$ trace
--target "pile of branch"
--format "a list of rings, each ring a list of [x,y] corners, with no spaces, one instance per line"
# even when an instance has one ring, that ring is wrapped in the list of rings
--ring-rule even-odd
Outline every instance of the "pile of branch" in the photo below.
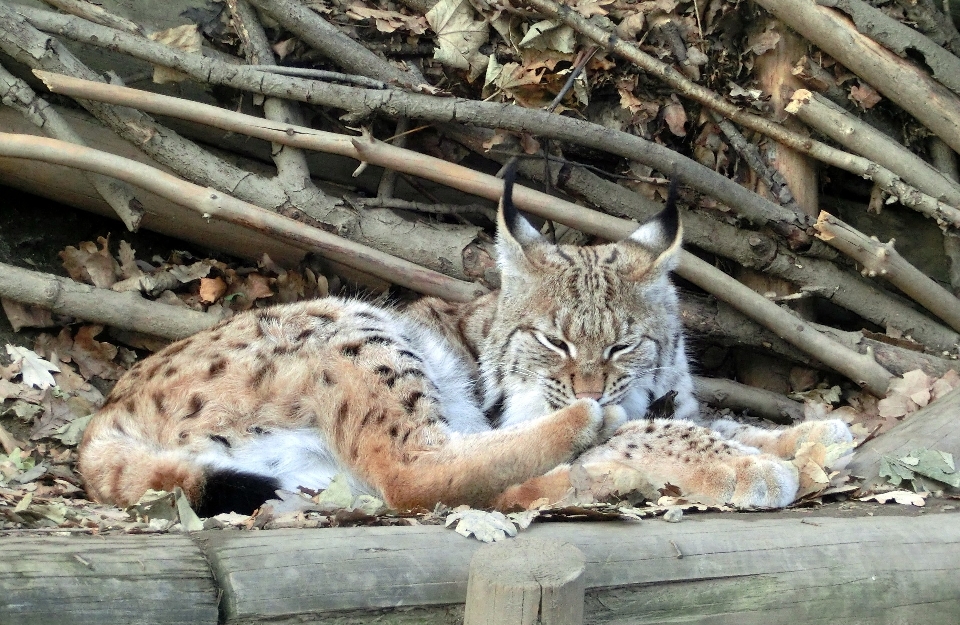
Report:
[[[463,302],[498,286],[491,243],[493,209],[503,184],[487,172],[516,157],[529,183],[514,193],[519,208],[545,220],[544,230],[580,242],[623,238],[659,208],[665,179],[676,176],[684,185],[686,247],[676,274],[705,294],[685,297],[684,322],[705,342],[747,354],[769,352],[791,367],[818,372],[814,383],[842,379],[881,398],[895,378],[915,368],[937,376],[954,367],[960,336],[960,280],[944,284],[951,273],[911,264],[910,255],[870,236],[885,232],[887,215],[921,214],[930,220],[921,247],[937,246],[960,263],[960,198],[955,151],[960,149],[960,104],[956,31],[932,3],[879,10],[857,0],[762,0],[737,14],[735,3],[636,3],[590,0],[567,6],[551,0],[522,0],[512,5],[423,0],[309,3],[298,0],[225,0],[222,13],[195,13],[192,23],[165,30],[136,14],[120,14],[122,3],[49,0],[59,12],[0,0],[0,48],[16,65],[0,69],[3,102],[23,117],[0,117],[0,177],[11,183],[25,160],[33,163],[33,186],[63,200],[57,184],[38,185],[70,168],[84,173],[70,180],[98,198],[128,227],[172,231],[169,224],[191,214],[194,240],[252,258],[276,247],[292,250],[288,262],[313,251],[367,284],[387,284]],[[96,322],[106,323],[173,338],[213,322],[198,316],[153,326],[147,314],[115,314],[129,306],[164,306],[141,299],[102,307],[106,295],[11,266],[0,266],[0,296]],[[703,379],[698,385],[703,399],[781,420],[803,416],[802,406],[774,393]],[[819,190],[827,179],[869,180],[856,221],[820,211]],[[373,188],[335,189],[344,160],[383,170]],[[156,83],[177,82],[180,98],[155,85],[123,86],[146,78],[128,68],[148,68]],[[257,151],[237,136],[269,142],[273,173]],[[102,76],[104,58],[122,61],[125,75]],[[734,21],[747,33],[740,40],[722,35]],[[471,167],[455,163],[472,152]]]

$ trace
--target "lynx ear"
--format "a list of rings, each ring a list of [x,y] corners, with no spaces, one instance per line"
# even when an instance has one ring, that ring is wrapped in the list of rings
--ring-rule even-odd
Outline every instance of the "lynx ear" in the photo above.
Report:
[[[527,252],[530,246],[546,241],[533,226],[519,213],[512,200],[514,182],[516,175],[516,162],[509,164],[504,174],[504,191],[499,205],[496,247],[499,267],[504,277],[526,275],[531,268]]]
[[[667,271],[675,268],[682,241],[682,228],[676,203],[678,192],[678,180],[675,176],[670,185],[666,206],[662,211],[637,228],[626,240],[622,241],[619,245],[626,253],[627,260],[622,267],[625,279],[639,280],[654,270]]]

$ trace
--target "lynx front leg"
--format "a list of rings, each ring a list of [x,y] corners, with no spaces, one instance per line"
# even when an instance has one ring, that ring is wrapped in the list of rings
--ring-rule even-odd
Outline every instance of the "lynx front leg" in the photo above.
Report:
[[[411,436],[407,444],[395,455],[369,454],[366,469],[367,479],[380,490],[388,504],[396,508],[433,507],[438,501],[450,505],[469,504],[476,507],[489,507],[505,488],[544,473],[570,459],[595,442],[604,422],[604,412],[596,401],[587,399],[578,401],[556,412],[510,428],[465,435],[451,435],[441,443],[425,447]]]
[[[727,439],[738,442],[784,459],[792,459],[801,446],[807,442],[819,442],[826,446],[843,443],[850,443],[853,439],[848,426],[843,421],[836,419],[809,421],[785,428],[766,429],[723,419],[712,422],[710,428]]]

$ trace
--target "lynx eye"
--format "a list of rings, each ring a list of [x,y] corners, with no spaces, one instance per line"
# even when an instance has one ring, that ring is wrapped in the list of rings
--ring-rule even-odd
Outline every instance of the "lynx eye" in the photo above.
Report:
[[[617,344],[607,347],[604,355],[606,359],[614,359],[622,355],[633,351],[637,346],[637,344],[627,344]]]
[[[553,351],[557,352],[564,356],[573,356],[575,353],[573,346],[566,341],[556,336],[550,336],[538,331],[534,331],[534,336],[539,342]]]

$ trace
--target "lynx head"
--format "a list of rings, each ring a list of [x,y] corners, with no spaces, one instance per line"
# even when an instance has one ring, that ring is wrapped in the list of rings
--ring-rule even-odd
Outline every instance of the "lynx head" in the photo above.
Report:
[[[679,328],[677,296],[667,274],[675,265],[682,238],[673,185],[666,208],[621,242],[585,247],[551,244],[517,210],[512,202],[513,171],[508,171],[498,217],[497,253],[501,277],[501,290],[496,314],[481,361],[487,410],[501,406],[499,424],[505,425],[547,414],[586,396],[605,404],[621,404],[631,412],[643,414],[660,386],[669,381],[678,365],[684,378],[688,377]],[[682,365],[675,362],[679,354]]]

